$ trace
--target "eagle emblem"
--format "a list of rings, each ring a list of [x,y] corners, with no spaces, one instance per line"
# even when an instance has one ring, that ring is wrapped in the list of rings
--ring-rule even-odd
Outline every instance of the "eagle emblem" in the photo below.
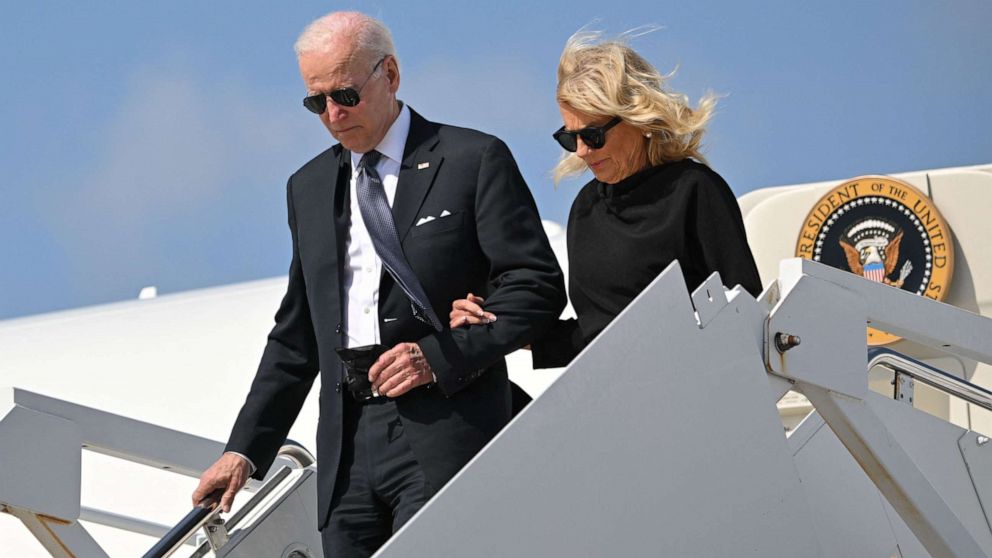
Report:
[[[848,180],[824,192],[807,213],[797,240],[795,255],[845,270],[869,280],[940,301],[947,295],[953,272],[953,238],[950,230],[930,198],[907,182],[884,176],[865,176]],[[868,345],[883,345],[900,339],[896,335],[868,327]]]
[[[898,279],[889,279],[895,270],[899,259],[899,250],[904,232],[896,225],[884,219],[873,218],[854,223],[846,229],[838,241],[844,252],[849,270],[870,280],[901,288],[913,267],[908,258],[900,270]]]

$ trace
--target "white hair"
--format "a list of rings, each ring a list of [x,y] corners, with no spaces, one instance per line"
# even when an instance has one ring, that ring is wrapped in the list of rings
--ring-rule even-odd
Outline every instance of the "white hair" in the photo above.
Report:
[[[330,51],[335,37],[342,35],[347,36],[353,48],[352,57],[364,57],[369,60],[378,60],[388,55],[396,57],[394,44],[389,30],[380,20],[358,12],[333,12],[310,23],[299,36],[293,48],[298,57],[306,53]]]

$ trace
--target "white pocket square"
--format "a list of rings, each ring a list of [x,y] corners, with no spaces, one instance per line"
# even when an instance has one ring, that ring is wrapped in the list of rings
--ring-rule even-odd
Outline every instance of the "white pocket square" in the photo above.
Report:
[[[443,210],[438,217],[430,216],[423,217],[418,220],[415,224],[415,226],[420,226],[436,219],[447,217],[453,214],[447,210]]]

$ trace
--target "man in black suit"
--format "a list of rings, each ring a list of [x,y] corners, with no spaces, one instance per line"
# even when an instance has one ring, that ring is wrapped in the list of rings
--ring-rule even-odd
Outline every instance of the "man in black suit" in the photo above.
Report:
[[[251,389],[234,427],[225,454],[204,474],[193,498],[195,504],[217,489],[225,491],[220,505],[226,510],[248,477],[264,477],[319,371],[321,376],[320,419],[318,430],[318,519],[326,556],[369,556],[507,423],[511,415],[510,385],[503,356],[529,343],[541,329],[557,318],[565,303],[563,278],[543,230],[535,203],[507,147],[498,138],[471,130],[428,122],[396,99],[401,76],[389,32],[379,21],[358,13],[333,13],[312,23],[295,44],[301,73],[309,92],[305,102],[339,142],[299,169],[289,180],[287,196],[293,247],[288,286]],[[377,343],[390,347],[368,371],[375,397],[361,402],[342,384],[342,365],[334,350]],[[486,310],[499,316],[496,322],[453,330],[445,326],[451,302],[469,293],[486,293]],[[400,240],[390,252],[388,238]]]

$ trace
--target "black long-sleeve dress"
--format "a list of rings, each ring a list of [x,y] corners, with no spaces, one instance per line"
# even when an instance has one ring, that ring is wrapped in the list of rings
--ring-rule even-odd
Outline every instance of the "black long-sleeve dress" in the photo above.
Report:
[[[572,205],[567,228],[567,243],[569,263],[569,295],[578,319],[560,321],[544,337],[532,344],[534,368],[565,366],[594,338],[651,282],[674,260],[679,260],[688,290],[693,291],[714,271],[718,271],[727,286],[741,285],[754,296],[760,294],[762,284],[747,240],[739,206],[727,183],[706,165],[687,159],[648,168],[612,185],[593,180],[582,188]]]

